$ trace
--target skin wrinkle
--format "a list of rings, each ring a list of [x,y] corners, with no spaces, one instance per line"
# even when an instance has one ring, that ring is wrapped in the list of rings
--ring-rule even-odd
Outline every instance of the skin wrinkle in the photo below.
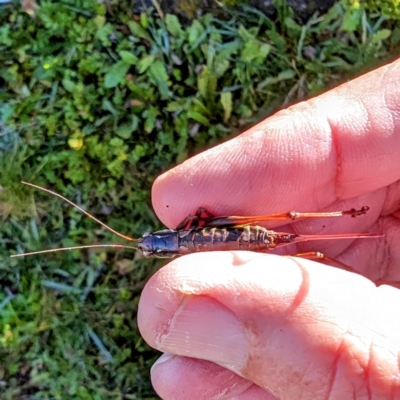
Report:
[[[396,212],[400,211],[400,179],[387,186],[386,191],[386,196],[384,200],[384,204],[381,215],[386,216],[392,214],[400,219],[400,215],[396,216]]]
[[[383,93],[384,103],[389,111],[389,116],[390,116],[392,120],[393,132],[396,131],[396,124],[395,122],[396,120],[400,122],[400,110],[397,110],[398,106],[397,105],[400,100],[400,97],[398,93],[395,93],[395,98],[393,102],[388,100],[388,93],[387,91],[383,91]],[[392,84],[396,84],[391,77],[392,74],[387,75],[388,71],[387,67],[386,70],[382,75],[381,77],[382,87],[386,87],[385,82],[387,78]],[[390,105],[393,103],[393,106]]]
[[[391,214],[390,210],[387,214],[384,212],[384,209],[385,205],[389,202],[390,192],[390,187],[396,183],[396,182],[392,184],[387,186],[385,190],[384,202],[382,203],[384,204],[382,208],[381,214],[380,215],[382,216],[389,215]]]
[[[256,179],[242,180],[242,184],[246,192],[252,193],[254,188],[254,182],[261,181],[261,179],[264,175],[269,173],[268,169],[264,168],[254,168],[257,167],[259,163],[259,155],[268,153],[265,150],[266,146],[268,149],[271,144],[271,142],[266,136],[266,131],[257,130],[257,132],[253,132],[249,135],[244,136],[245,142],[251,146],[243,146],[247,148],[246,154],[253,154],[246,157],[250,160],[250,164],[246,163],[253,176],[258,176],[261,178],[257,180]],[[273,188],[269,188],[267,193],[261,191],[260,196],[265,196],[266,200],[269,198],[274,191]],[[242,153],[239,150],[238,154]],[[274,141],[272,144],[276,145]],[[277,144],[279,145],[279,139]],[[235,189],[232,190],[235,192]],[[260,134],[260,138],[258,137]]]
[[[332,395],[335,378],[338,375],[337,366],[340,365],[340,360],[343,354],[346,355],[352,354],[349,351],[349,344],[352,344],[354,342],[346,341],[345,338],[350,337],[355,339],[359,338],[353,334],[349,333],[349,330],[346,331],[343,331],[342,341],[341,342],[337,349],[333,364],[334,368],[333,369],[334,373],[330,382],[330,388],[326,399],[337,399],[337,393],[333,394]],[[359,367],[364,371],[364,381],[367,382],[367,379],[369,370],[370,356],[368,359],[367,367],[363,367],[363,363],[358,362]],[[368,393],[368,399],[371,398],[370,393],[371,392],[369,386],[366,389]],[[353,384],[353,397],[354,393],[358,393],[356,389]],[[322,320],[316,319],[317,322]],[[358,398],[356,395],[354,398]],[[371,348],[371,343],[369,347]],[[365,327],[369,329],[369,327]]]
[[[381,260],[376,260],[377,264],[375,265],[379,265],[379,276],[380,278],[384,278],[387,274],[390,269],[390,265],[391,261],[390,256],[390,251],[388,243],[385,236],[383,250],[383,259]]]
[[[363,126],[364,130],[364,131],[369,133],[377,130],[374,130],[372,122],[373,120],[373,116],[372,119],[370,114],[371,114],[368,109],[364,104],[362,99],[359,100],[360,107],[366,115],[365,125]]]
[[[241,267],[246,264],[247,264],[247,262],[255,260],[264,256],[264,253],[252,253],[252,257],[251,260],[245,259],[245,257],[242,257],[243,253],[239,253],[236,251],[229,251],[226,253],[229,253],[232,257],[232,265],[236,267]]]
[[[249,319],[242,320],[242,324],[246,327],[246,331],[252,331],[254,338],[262,335],[256,331],[259,329],[254,330],[254,326],[251,324]],[[290,315],[294,312],[298,305],[300,305],[295,303],[299,303],[298,295],[294,295],[294,299],[291,305],[293,305],[296,304],[296,307],[294,308],[290,306],[284,314]],[[250,353],[248,360],[248,364],[255,364],[257,361],[253,354]],[[304,292],[300,297],[303,301],[303,298],[307,293],[301,290],[304,286],[310,286],[303,283],[301,283],[298,293]],[[247,366],[243,369],[247,372],[244,376],[252,376],[251,372],[251,368]],[[259,346],[253,344],[249,347],[255,349],[259,348]],[[304,380],[304,375],[297,378],[300,380]],[[291,259],[298,265],[299,265],[298,261],[295,259]],[[304,276],[303,272],[303,268],[300,268],[302,276]],[[309,281],[307,273],[307,278],[302,281]],[[316,322],[320,321],[319,319],[315,319]],[[258,329],[258,325],[256,322],[255,327],[256,325]],[[262,384],[262,381],[258,382],[258,383]],[[265,387],[265,381],[264,384]]]
[[[400,352],[398,352],[397,357],[397,382],[396,382],[397,384],[394,383],[391,390],[391,399],[389,400],[395,399],[396,395],[396,390],[397,392],[400,384]]]
[[[161,305],[155,305],[156,308],[165,312],[169,312],[170,314],[169,318],[167,318],[165,323],[161,325],[159,330],[158,331],[154,331],[153,336],[156,343],[160,343],[163,337],[167,335],[169,333],[170,329],[171,322],[173,321],[176,311],[178,310],[180,306],[183,302],[185,297],[186,297],[183,293],[174,291],[168,285],[164,285],[164,287],[167,287],[169,292],[173,291],[175,296],[180,293],[180,299],[176,307],[173,311],[170,311]],[[157,287],[156,290],[160,290]],[[165,293],[165,290],[162,292]]]
[[[386,350],[386,348],[381,346],[378,346],[372,342],[370,347],[369,356],[368,370],[371,371],[373,368],[373,359],[372,355],[376,352],[373,351],[377,348],[380,348],[384,350]],[[388,400],[394,399],[393,394],[396,395],[395,391],[399,389],[397,388],[396,388],[392,378],[392,382],[390,390],[390,397]],[[367,383],[369,388],[372,386],[371,381],[372,378],[369,374]],[[380,389],[379,384],[380,383],[375,383],[375,387],[376,385],[378,390]],[[375,380],[380,379],[376,376],[375,376]],[[387,392],[385,389],[385,393]],[[381,392],[378,393],[381,394]],[[376,371],[375,374],[376,375]]]
[[[354,334],[349,332],[349,328],[345,331],[343,331],[342,339],[337,349],[335,358],[333,364],[334,368],[333,369],[334,373],[332,378],[330,381],[330,389],[328,393],[327,399],[337,399],[337,398],[341,399],[341,397],[337,397],[337,393],[331,394],[334,390],[333,388],[336,376],[338,375],[337,366],[340,365],[342,356],[348,356],[352,354],[351,347],[352,344],[356,345],[356,343],[353,339],[360,339],[359,337],[354,335]],[[366,369],[360,361],[358,364],[363,371],[365,376]],[[321,322],[321,319],[316,318],[315,321],[317,322]],[[346,337],[351,338],[353,340],[346,340]],[[371,329],[367,325],[366,328]],[[338,384],[339,388],[341,386]],[[343,361],[346,363],[346,360]],[[354,394],[354,387],[353,392]],[[361,325],[364,326],[364,324]]]
[[[335,143],[337,151],[337,158],[338,168],[337,166],[338,172],[337,179],[335,187],[336,187],[336,195],[340,197],[337,198],[343,198],[339,191],[346,191],[339,188],[344,185],[339,182],[343,182],[344,178],[340,178],[340,174],[345,175],[346,171],[343,170],[344,160],[343,152],[340,146],[341,141],[337,139],[339,138],[334,134],[333,136]],[[355,102],[355,108],[360,112],[361,109],[363,116],[366,112],[367,116],[368,116],[368,112],[361,99],[357,99]],[[370,125],[369,118],[366,119],[364,118],[362,127],[361,128],[362,132],[369,131],[368,125]],[[356,106],[359,105],[360,107]]]
[[[397,219],[391,216],[387,216],[378,220],[378,224],[383,232],[385,233],[384,241],[385,243],[385,249],[387,253],[387,258],[385,272],[384,270],[385,275],[380,276],[383,278],[385,277],[393,279],[394,274],[394,278],[398,279],[398,274],[396,275],[398,264],[398,254],[396,254],[396,250],[399,247],[394,242],[400,234],[400,232],[390,228],[397,225],[398,223]]]
[[[181,298],[174,311],[170,318],[166,321],[166,323],[162,325],[162,330],[161,328],[160,332],[155,333],[155,343],[156,343],[158,347],[156,348],[163,348],[164,339],[167,338],[170,333],[171,328],[173,323],[176,319],[176,318],[179,314],[179,311],[183,309],[186,304],[189,300],[191,296],[186,296],[182,294]]]
[[[364,365],[360,362],[358,362],[359,367],[364,371],[364,376],[365,388],[367,392],[367,399],[369,400],[372,398],[371,393],[369,378],[370,365],[371,359],[370,355],[371,353],[371,349],[373,345],[373,339],[372,339],[369,347],[370,351],[367,353],[368,359],[366,366],[362,366]]]
[[[383,280],[390,270],[391,259],[390,248],[390,247],[387,236],[386,234],[383,239],[384,240],[383,249],[383,259],[381,263],[375,265],[379,265],[379,277]],[[380,231],[382,231],[382,220],[380,217],[377,222],[378,222],[378,226],[380,227]]]
[[[308,271],[300,264],[296,258],[288,256],[299,268],[302,279],[298,291],[294,297],[293,300],[287,310],[286,314],[291,315],[295,312],[298,307],[302,304],[307,297],[309,293],[310,289],[310,279]]]
[[[396,249],[396,245],[397,244],[393,243],[394,238],[390,235],[389,236],[388,231],[390,234],[390,228],[389,224],[392,219],[396,219],[391,216],[382,218],[377,223],[383,228],[381,228],[384,233],[386,233],[384,237],[384,247],[386,258],[384,273],[381,277],[382,278],[388,277],[389,278],[394,275],[398,280],[398,275],[396,275],[396,255],[391,253]],[[392,266],[394,270],[392,274],[392,272]],[[394,221],[395,224],[398,221]]]
[[[339,145],[339,141],[336,134],[334,129],[334,125],[326,113],[323,113],[327,123],[327,125],[329,128],[329,132],[327,132],[330,138],[332,145],[332,150],[334,150],[334,155],[335,161],[334,163],[335,169],[333,173],[333,198],[331,202],[336,202],[340,198],[338,194],[339,182],[339,178],[341,173],[342,163],[341,150]],[[322,210],[327,205],[320,205]]]
[[[335,399],[336,395],[334,393],[332,397],[332,395],[333,389],[338,371],[338,362],[339,362],[342,349],[344,342],[344,335],[345,337],[347,330],[341,338],[341,341],[335,353],[334,359],[333,359],[331,371],[330,378],[328,381],[327,390],[326,400]]]
[[[330,125],[325,113],[323,112],[316,115],[316,120],[318,120],[317,128],[315,129],[311,118],[302,119],[300,124],[301,132],[315,131],[320,133],[313,136],[311,142],[306,140],[307,134],[305,133],[297,139],[289,143],[293,145],[293,149],[283,153],[299,153],[300,149],[302,154],[304,151],[304,147],[312,148],[313,152],[309,150],[305,152],[310,155],[309,160],[312,159],[312,173],[319,170],[321,162],[323,164],[332,157],[334,159],[330,161],[331,164],[336,165],[336,154],[331,152],[335,149],[332,138],[332,128]],[[316,114],[313,106],[314,102],[305,102],[301,104],[304,109],[300,110],[297,107],[289,110],[291,114],[298,118],[299,110],[311,115]],[[324,208],[336,200],[336,189],[334,186],[332,192],[327,196],[325,201],[317,201],[313,208],[316,210]],[[319,190],[319,186],[323,188],[325,195],[327,191],[326,187],[332,187],[326,183],[329,182],[334,181],[336,173],[330,171],[327,175],[327,179],[322,182],[318,181],[318,186],[309,189],[314,193]],[[327,146],[322,146],[321,143],[329,143],[329,152],[325,147]],[[293,130],[293,134],[296,130],[296,125]],[[320,158],[323,153],[324,159]]]
[[[391,111],[387,100],[386,97],[386,91],[383,91],[382,95],[383,99],[384,109],[388,109],[386,117],[389,117],[390,120],[389,121],[391,128],[391,129],[387,131],[391,132],[395,132],[396,130],[396,126],[395,122],[396,118],[395,112]]]

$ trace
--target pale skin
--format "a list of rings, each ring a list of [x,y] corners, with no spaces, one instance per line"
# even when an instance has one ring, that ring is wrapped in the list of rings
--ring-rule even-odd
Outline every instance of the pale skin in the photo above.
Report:
[[[149,345],[165,353],[152,369],[151,376],[155,390],[164,400],[209,399],[268,400],[331,399],[400,399],[400,289],[400,178],[400,61],[396,61],[315,98],[278,113],[234,139],[192,158],[158,178],[153,187],[153,207],[163,223],[172,228],[202,205],[216,215],[259,215],[290,211],[344,210],[369,205],[370,211],[364,216],[295,222],[275,230],[303,233],[378,232],[384,234],[382,238],[308,243],[299,247],[289,246],[279,254],[318,250],[352,267],[358,274],[304,259],[248,252],[220,252],[195,254],[175,259],[153,276],[144,289],[139,306],[138,322],[141,333]]]

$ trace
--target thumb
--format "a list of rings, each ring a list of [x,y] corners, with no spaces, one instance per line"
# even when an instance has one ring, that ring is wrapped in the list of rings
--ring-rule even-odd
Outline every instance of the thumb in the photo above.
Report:
[[[216,252],[190,255],[173,261],[151,278],[143,292],[139,307],[138,322],[142,335],[151,346],[167,353],[210,361],[232,371],[263,388],[278,398],[299,399],[299,392],[304,399],[324,398],[337,399],[366,397],[393,398],[400,395],[399,380],[400,321],[398,315],[400,300],[399,291],[388,286],[377,287],[370,281],[358,275],[322,265],[306,260],[245,252]],[[185,381],[183,376],[182,385],[184,391]],[[188,386],[185,393],[191,392]]]

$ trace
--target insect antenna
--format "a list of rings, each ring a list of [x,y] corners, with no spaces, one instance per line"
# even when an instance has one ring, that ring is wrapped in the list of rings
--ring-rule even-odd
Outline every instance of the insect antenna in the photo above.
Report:
[[[128,236],[122,234],[113,229],[71,201],[63,196],[55,192],[27,182],[21,182],[24,184],[58,197],[63,200],[77,209],[82,213],[116,235],[128,241],[135,242],[139,242],[139,239],[135,239]],[[52,249],[48,249],[39,251],[17,254],[11,255],[10,258],[22,257],[54,252],[74,250],[82,249],[97,248],[121,248],[134,250],[138,250],[138,248],[134,246],[130,246],[115,244],[98,244],[96,245],[86,245],[70,247]]]
[[[128,241],[138,242],[139,240],[130,237],[122,234],[113,229],[80,207],[76,204],[72,202],[72,201],[61,195],[48,189],[35,185],[34,184],[22,181],[21,183],[22,183],[26,185],[48,193],[57,197],[58,197],[71,205],[85,215],[116,235]]]
[[[137,247],[114,244],[100,244],[96,245],[87,245],[70,247],[62,248],[50,249],[32,252],[10,255],[10,258],[14,258],[21,257],[36,255],[45,253],[49,253],[62,251],[77,250],[93,248],[120,248],[138,250]]]

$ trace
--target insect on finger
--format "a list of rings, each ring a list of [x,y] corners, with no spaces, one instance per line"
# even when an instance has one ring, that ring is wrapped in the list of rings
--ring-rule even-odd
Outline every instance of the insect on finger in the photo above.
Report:
[[[383,235],[372,233],[356,233],[305,235],[281,232],[277,232],[253,224],[268,221],[293,220],[311,218],[341,217],[346,216],[357,217],[366,214],[370,207],[365,206],[359,209],[351,209],[346,211],[324,212],[300,212],[292,211],[278,214],[257,216],[215,216],[204,208],[199,208],[195,214],[187,216],[175,229],[168,229],[144,234],[141,238],[135,239],[117,232],[68,199],[55,192],[27,182],[21,182],[24,184],[56,196],[62,199],[99,224],[120,237],[137,243],[137,247],[112,244],[106,244],[79,246],[46,250],[12,255],[11,257],[27,256],[60,251],[93,248],[120,248],[138,250],[142,252],[145,257],[158,257],[167,258],[196,252],[234,250],[246,250],[258,252],[263,252],[290,244],[312,240],[353,239],[360,238],[364,239],[381,237]],[[313,253],[303,253],[303,257],[318,258],[321,253],[315,252]],[[324,255],[325,259],[333,261]]]

